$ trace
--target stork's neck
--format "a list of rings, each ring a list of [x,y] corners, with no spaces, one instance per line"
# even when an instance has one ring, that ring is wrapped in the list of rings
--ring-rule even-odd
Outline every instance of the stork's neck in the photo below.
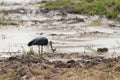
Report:
[[[51,49],[54,53],[56,49],[53,48],[52,41],[50,41],[50,42]]]
[[[51,40],[50,43],[51,49],[53,49],[52,42]]]

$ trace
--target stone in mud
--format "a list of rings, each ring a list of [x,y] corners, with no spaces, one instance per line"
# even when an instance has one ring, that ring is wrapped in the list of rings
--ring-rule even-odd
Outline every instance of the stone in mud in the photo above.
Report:
[[[40,11],[43,13],[49,13],[51,9],[45,8],[47,9],[41,9]]]
[[[57,36],[57,34],[51,33],[53,34],[49,34],[52,36]]]
[[[108,52],[108,48],[99,48],[98,47],[97,52],[103,52],[101,53],[105,52]]]
[[[54,62],[57,64],[55,64],[55,68],[73,68],[74,66],[74,68],[78,67],[82,67],[81,66],[78,61],[71,60],[66,62],[58,61]]]
[[[14,57],[13,56],[8,58],[9,61],[16,60],[20,60],[20,57],[16,57],[18,56]]]
[[[67,62],[67,63],[71,63],[71,64],[76,62],[74,60],[70,60],[68,61]]]
[[[109,24],[110,27],[116,27],[116,25],[114,24]]]
[[[65,68],[66,66],[66,64],[64,62],[60,61],[56,61],[54,62],[55,66],[53,67],[58,68]]]
[[[67,64],[67,68],[72,68],[75,67],[73,68],[81,67],[81,66],[80,62],[73,60],[71,60],[66,63]]]
[[[80,22],[84,22],[86,21],[82,18],[78,18],[77,21]]]

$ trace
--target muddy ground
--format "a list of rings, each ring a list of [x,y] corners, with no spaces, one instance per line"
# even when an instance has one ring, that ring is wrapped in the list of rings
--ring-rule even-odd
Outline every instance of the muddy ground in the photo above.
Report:
[[[48,57],[51,59],[53,58],[53,56],[49,56],[54,54],[55,53],[51,53],[47,54],[47,53],[45,54],[38,55],[32,54],[13,57],[8,58],[10,59],[0,60],[0,80],[115,80],[115,79],[119,80],[120,78],[120,58],[106,59],[103,57],[96,57],[84,55],[77,55],[76,57],[80,58],[78,59],[80,60],[75,60],[71,59],[65,62],[63,61],[50,61],[45,58]],[[71,56],[76,56],[73,54],[55,54],[54,57],[61,57],[62,55],[63,59],[67,56],[67,58]]]
[[[117,19],[113,20],[108,20],[105,16],[91,15],[82,15],[66,13],[65,11],[65,14],[59,10],[57,11],[52,10],[48,11],[39,8],[39,6],[35,1],[34,3],[24,2],[24,0],[17,0],[17,3],[9,3],[9,0],[4,0],[8,2],[7,3],[0,6],[0,17],[3,17],[7,20],[13,22],[10,24],[0,25],[0,45],[2,45],[0,48],[0,80],[120,80],[120,57],[118,57],[120,52],[120,18],[118,17]],[[28,42],[34,38],[38,37],[39,36],[43,36],[48,38],[48,39],[53,41],[53,46],[57,49],[55,53],[52,53],[51,50],[47,47],[44,48],[44,54],[39,55],[35,54],[27,54],[30,50],[30,49],[27,45]],[[105,47],[109,50],[105,53],[101,52],[97,52],[97,48],[104,48]],[[37,53],[38,50],[37,46],[33,46],[33,52]],[[7,59],[2,59],[4,58],[9,58]],[[12,56],[14,57],[9,57]]]

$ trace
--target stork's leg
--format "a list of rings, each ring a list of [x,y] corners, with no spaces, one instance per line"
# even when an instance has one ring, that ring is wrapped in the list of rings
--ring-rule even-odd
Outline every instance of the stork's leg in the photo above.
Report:
[[[40,57],[40,46],[38,44],[38,50],[39,48],[38,52]]]
[[[43,53],[43,46],[41,44],[41,53]]]

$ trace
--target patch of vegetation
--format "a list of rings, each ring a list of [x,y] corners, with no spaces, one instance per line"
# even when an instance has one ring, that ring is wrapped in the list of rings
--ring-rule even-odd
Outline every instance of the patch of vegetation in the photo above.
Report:
[[[30,46],[29,51],[28,53],[32,55],[36,53],[34,51],[32,46],[31,48]]]
[[[64,9],[69,12],[80,14],[84,14],[93,15],[97,14],[98,15],[106,15],[107,18],[112,19],[116,18],[118,15],[119,13],[120,15],[120,5],[119,0],[52,0],[54,1],[50,1],[45,3],[40,3],[41,6],[39,6],[43,8],[54,9]]]
[[[3,17],[0,17],[0,25],[18,25],[15,21],[11,21],[7,20]]]
[[[0,17],[0,25],[5,25],[7,23],[4,17]]]
[[[101,26],[102,24],[99,20],[95,20],[93,21],[92,21],[90,25],[97,26]]]
[[[46,3],[44,3],[46,4],[40,7],[42,7],[54,9],[61,8],[63,8],[67,6],[69,6],[75,1],[69,0],[57,0],[53,1],[50,1]]]

